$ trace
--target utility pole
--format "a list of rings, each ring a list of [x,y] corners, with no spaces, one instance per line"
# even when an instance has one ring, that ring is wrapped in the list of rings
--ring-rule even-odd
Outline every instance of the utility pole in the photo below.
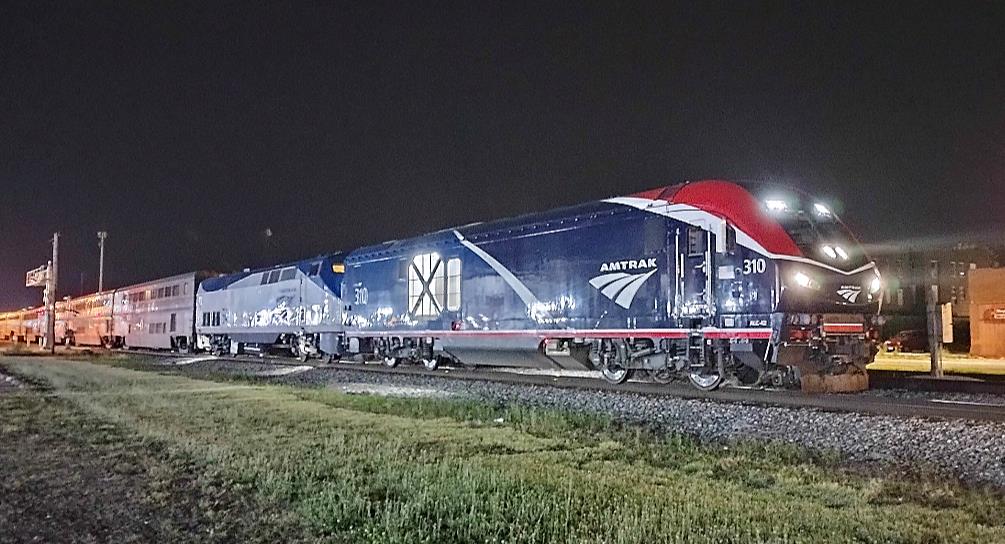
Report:
[[[51,268],[49,276],[49,302],[46,337],[47,344],[51,353],[55,354],[55,336],[56,308],[58,277],[58,264],[59,232],[53,234],[52,243],[52,257]]]
[[[98,292],[103,292],[103,279],[104,257],[104,252],[105,240],[107,237],[107,231],[98,231],[97,235],[99,242],[99,265],[98,288]]]
[[[938,291],[939,270],[937,261],[933,259],[930,263],[930,284],[927,290],[927,314],[930,357],[930,373],[932,377],[941,378],[943,374],[941,357],[942,329],[941,321],[942,313],[938,300],[939,296]]]

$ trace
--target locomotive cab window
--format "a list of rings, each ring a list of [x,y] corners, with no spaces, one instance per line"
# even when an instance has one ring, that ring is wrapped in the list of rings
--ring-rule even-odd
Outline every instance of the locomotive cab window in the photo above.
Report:
[[[667,242],[666,238],[667,234],[666,222],[664,217],[660,216],[654,217],[647,217],[644,223],[644,250],[646,255],[649,255],[661,252],[665,250]]]
[[[296,276],[296,270],[295,266],[290,268],[282,269],[281,275],[279,281],[286,281],[294,279]]]
[[[699,227],[689,227],[687,233],[687,254],[691,257],[704,255],[706,250],[705,231]]]
[[[316,263],[312,263],[311,267],[310,267],[308,275],[312,277],[318,276],[321,268],[321,264],[322,263],[318,262]]]

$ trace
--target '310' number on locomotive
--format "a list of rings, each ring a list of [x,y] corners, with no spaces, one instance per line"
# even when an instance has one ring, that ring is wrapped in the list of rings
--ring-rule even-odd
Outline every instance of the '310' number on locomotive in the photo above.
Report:
[[[743,268],[742,272],[744,275],[759,274],[763,274],[766,270],[767,265],[765,259],[761,258],[754,259],[743,259]]]

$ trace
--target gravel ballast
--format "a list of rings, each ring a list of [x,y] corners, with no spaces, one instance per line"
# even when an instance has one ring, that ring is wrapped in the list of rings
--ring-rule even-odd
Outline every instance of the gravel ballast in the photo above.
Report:
[[[269,377],[269,382],[311,387],[331,387],[351,393],[366,392],[380,394],[384,391],[439,391],[445,396],[607,414],[628,422],[642,422],[668,432],[683,433],[712,443],[751,439],[796,444],[815,450],[837,452],[850,462],[875,462],[927,467],[952,474],[967,482],[1005,488],[1005,424],[957,420],[949,421],[820,411],[815,409],[763,406],[636,394],[628,392],[578,390],[539,385],[512,384],[434,376],[387,373],[323,367],[291,374]],[[216,360],[199,362],[177,368],[186,373],[234,373],[261,377],[278,365],[253,361]]]

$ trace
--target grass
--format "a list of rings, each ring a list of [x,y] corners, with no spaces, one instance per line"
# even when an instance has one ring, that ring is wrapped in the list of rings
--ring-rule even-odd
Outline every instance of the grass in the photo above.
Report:
[[[0,542],[249,542],[306,541],[310,538],[302,519],[291,512],[262,500],[251,488],[236,485],[216,469],[181,451],[168,454],[161,443],[137,436],[125,428],[81,411],[73,401],[52,395],[44,383],[35,383],[34,389],[12,388],[0,389],[0,511]]]
[[[47,384],[52,394],[91,417],[213,469],[235,488],[252,490],[261,501],[292,511],[314,537],[338,542],[1005,542],[1005,501],[995,492],[965,488],[938,478],[896,473],[868,478],[837,469],[833,461],[796,448],[752,443],[710,447],[681,436],[667,437],[596,416],[444,399],[401,399],[341,394],[335,391],[200,380],[82,362],[4,359],[9,372]]]
[[[997,359],[985,359],[943,352],[942,357],[943,369],[947,374],[990,375],[1005,376],[1005,360]],[[930,371],[930,355],[926,353],[888,353],[882,352],[877,355],[877,359],[866,368],[870,370],[881,370],[924,373]]]

